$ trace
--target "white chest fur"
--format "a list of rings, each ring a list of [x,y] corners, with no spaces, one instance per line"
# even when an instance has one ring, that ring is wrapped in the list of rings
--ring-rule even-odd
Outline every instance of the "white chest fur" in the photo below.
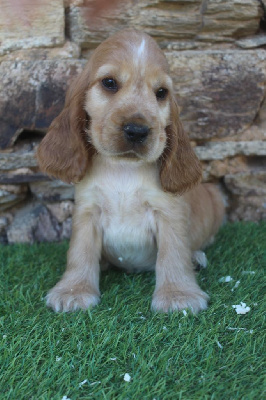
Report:
[[[102,251],[104,258],[115,266],[124,268],[130,271],[137,271],[154,269],[157,255],[157,249],[155,237],[156,233],[156,225],[153,206],[153,199],[161,195],[159,180],[156,165],[152,164],[148,165],[129,161],[115,161],[103,159],[98,156],[94,161],[92,169],[89,173],[76,188],[76,200],[92,210],[96,207],[100,212],[99,222],[102,233]]]

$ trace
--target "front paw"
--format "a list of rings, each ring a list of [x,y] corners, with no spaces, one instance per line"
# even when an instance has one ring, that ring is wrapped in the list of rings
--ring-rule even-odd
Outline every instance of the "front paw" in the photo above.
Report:
[[[195,314],[202,310],[207,309],[207,303],[209,296],[199,288],[196,290],[186,291],[182,291],[175,287],[166,285],[159,289],[154,292],[153,296],[152,305],[152,309],[155,311],[168,312],[186,309],[190,309]]]
[[[75,311],[80,309],[85,310],[92,307],[96,305],[100,302],[100,294],[83,285],[74,285],[71,287],[68,286],[70,285],[64,286],[60,281],[58,285],[57,285],[49,291],[46,297],[46,302],[47,306],[52,308],[56,312],[66,312]]]

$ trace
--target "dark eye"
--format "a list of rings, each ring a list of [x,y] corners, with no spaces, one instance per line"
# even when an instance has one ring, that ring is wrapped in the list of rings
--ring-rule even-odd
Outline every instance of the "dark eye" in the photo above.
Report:
[[[104,78],[102,81],[102,85],[108,90],[113,92],[117,92],[118,88],[118,85],[115,79],[111,78]]]
[[[159,88],[156,93],[156,97],[158,100],[162,100],[165,99],[168,93],[168,90],[164,88]]]

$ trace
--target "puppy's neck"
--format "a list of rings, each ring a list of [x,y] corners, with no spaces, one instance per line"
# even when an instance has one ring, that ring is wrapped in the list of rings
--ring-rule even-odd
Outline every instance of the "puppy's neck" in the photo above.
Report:
[[[160,183],[158,167],[156,162],[148,163],[144,161],[133,158],[113,157],[108,157],[98,154],[93,157],[92,166],[86,177],[89,181],[100,182],[112,182],[113,185],[117,185],[118,181],[126,183],[131,182],[132,185],[141,186],[145,183],[144,185],[160,187]]]
[[[157,171],[157,163],[155,162],[148,163],[147,161],[134,157],[129,156],[121,157],[117,156],[111,157],[107,157],[100,154],[96,154],[93,158],[93,166],[97,168],[99,166],[103,167],[107,169],[116,170],[125,170],[129,172],[138,173],[138,171],[143,174],[143,171]]]

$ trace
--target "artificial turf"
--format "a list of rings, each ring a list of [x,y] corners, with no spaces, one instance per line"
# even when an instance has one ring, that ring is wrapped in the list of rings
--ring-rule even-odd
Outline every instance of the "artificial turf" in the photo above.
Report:
[[[55,284],[64,270],[68,243],[2,246],[0,250],[1,289],[0,306],[0,399],[79,399],[146,399],[150,400],[183,399],[265,399],[265,380],[263,314],[265,310],[263,272],[266,263],[265,252],[266,223],[238,223],[225,225],[212,246],[207,251],[209,266],[198,274],[199,283],[211,296],[209,308],[196,316],[179,312],[168,315],[150,312],[150,304],[156,278],[153,273],[128,275],[120,271],[108,271],[102,274],[101,281],[102,300],[99,306],[89,311],[64,314],[56,314],[45,306],[44,298],[47,290]],[[244,301],[251,309],[246,315],[238,315],[232,306]],[[220,283],[220,277],[231,276],[233,280]],[[130,381],[124,381],[126,372],[131,377]]]

